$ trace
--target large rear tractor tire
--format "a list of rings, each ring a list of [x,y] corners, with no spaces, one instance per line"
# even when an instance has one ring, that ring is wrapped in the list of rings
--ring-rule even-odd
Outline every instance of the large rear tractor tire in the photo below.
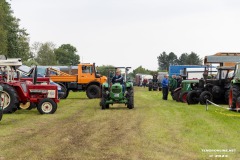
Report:
[[[173,95],[173,99],[177,101],[178,103],[180,101],[180,97],[181,89],[176,91],[175,91]]]
[[[229,107],[232,108],[236,108],[236,103],[238,96],[239,98],[240,92],[240,86],[239,85],[235,85],[235,84],[230,88],[229,97]]]
[[[95,85],[91,85],[87,87],[86,93],[88,98],[91,99],[96,98],[100,98],[100,90],[101,90],[99,86]]]
[[[230,89],[229,89],[225,91],[224,98],[226,104],[229,104],[229,95]]]
[[[11,113],[15,112],[18,108],[19,104],[18,96],[17,93],[14,88],[6,84],[1,84],[3,88],[2,94],[1,97],[3,100],[3,113]]]
[[[187,103],[190,104],[198,104],[199,102],[199,95],[197,91],[190,91],[187,95]]]
[[[43,98],[45,99],[42,99],[39,103],[37,107],[37,111],[38,110],[40,114],[52,114],[56,112],[57,108],[57,103],[56,103],[51,99],[47,98]]]
[[[212,101],[213,99],[213,95],[208,91],[203,91],[200,95],[200,104],[205,105],[207,102],[207,100]]]
[[[190,91],[186,91],[181,93],[180,93],[179,97],[181,102],[186,103],[187,103],[187,96],[189,92]]]

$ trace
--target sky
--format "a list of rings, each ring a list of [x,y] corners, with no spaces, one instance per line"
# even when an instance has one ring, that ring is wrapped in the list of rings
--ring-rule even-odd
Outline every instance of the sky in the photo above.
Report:
[[[12,0],[8,0],[14,12],[14,16],[20,19],[20,26],[26,29],[29,34],[31,45],[35,42],[53,42],[58,47],[63,44],[70,44],[77,48],[77,53],[80,57],[80,61],[86,63],[91,63],[95,62],[97,66],[105,65],[124,66],[132,67],[134,69],[140,66],[150,70],[157,70],[158,66],[157,57],[164,51],[167,53],[174,52],[178,57],[183,53],[189,53],[194,52],[202,58],[220,52],[240,52],[240,44],[238,39],[240,36],[240,1],[236,0]]]

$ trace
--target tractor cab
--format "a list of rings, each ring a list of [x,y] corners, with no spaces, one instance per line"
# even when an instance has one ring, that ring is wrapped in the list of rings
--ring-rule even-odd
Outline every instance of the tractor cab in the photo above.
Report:
[[[102,84],[102,94],[101,98],[100,105],[102,108],[103,109],[108,109],[110,104],[112,105],[115,104],[123,104],[127,105],[127,108],[132,109],[134,108],[133,96],[133,84],[132,82],[128,80],[128,72],[131,67],[117,67],[113,70],[114,69],[109,69],[108,74],[108,81]],[[121,76],[115,71],[119,71],[119,69],[124,70],[124,74],[123,72]]]

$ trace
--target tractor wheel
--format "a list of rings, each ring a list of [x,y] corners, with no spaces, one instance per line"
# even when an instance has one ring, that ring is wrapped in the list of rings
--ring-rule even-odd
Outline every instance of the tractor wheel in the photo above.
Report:
[[[96,85],[92,85],[88,86],[88,87],[86,91],[87,97],[90,99],[96,98],[100,98],[100,87]]]
[[[204,105],[208,102],[205,101],[209,100],[212,101],[213,99],[213,95],[208,91],[203,91],[200,95],[200,104]]]
[[[180,101],[184,103],[187,103],[187,96],[189,92],[190,91],[186,91],[181,93],[180,92],[179,99]]]
[[[176,90],[178,91],[174,92],[173,97],[175,98],[172,98],[178,102],[180,101],[180,96],[181,90]]]
[[[225,103],[228,104],[229,104],[229,95],[230,89],[226,90],[224,95]]]
[[[2,119],[3,113],[3,109],[1,105],[0,110],[0,122]]]
[[[3,113],[12,113],[16,111],[18,109],[19,103],[18,97],[17,93],[14,88],[6,84],[1,84],[3,88],[2,94],[1,97],[2,98],[4,102],[3,103]]]
[[[37,111],[38,110],[40,114],[51,114],[55,113],[55,112],[57,109],[57,105],[53,100],[48,98],[43,98],[45,99],[42,99],[39,103],[37,107]]]
[[[190,104],[198,104],[199,102],[199,96],[198,92],[193,90],[194,91],[190,91],[187,95],[187,103]]]
[[[104,91],[103,90],[102,95],[100,105],[102,108],[102,110],[107,109],[109,109],[109,104],[106,104],[107,96],[106,92]]]
[[[129,109],[133,109],[134,107],[134,94],[133,90],[129,90],[131,91],[128,91],[127,100],[128,98],[127,107]]]
[[[148,87],[148,90],[151,91],[152,91],[152,87]]]
[[[238,109],[240,109],[240,97],[237,98],[236,107]]]
[[[236,108],[236,104],[237,98],[240,94],[240,86],[234,84],[231,88],[229,94],[229,107],[232,108]]]
[[[30,101],[30,106],[26,109],[29,110],[36,108],[37,106],[35,103],[31,102]]]
[[[218,86],[213,86],[212,91],[212,96],[217,99],[220,99],[222,94],[222,91],[220,87]]]
[[[66,99],[68,97],[69,91],[63,83],[58,83],[61,87],[62,88],[61,91],[65,93],[60,97],[58,98],[61,99]]]

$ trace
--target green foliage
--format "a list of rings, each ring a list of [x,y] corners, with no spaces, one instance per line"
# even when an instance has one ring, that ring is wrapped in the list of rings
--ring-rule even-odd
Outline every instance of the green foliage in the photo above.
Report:
[[[139,68],[134,69],[132,73],[130,73],[130,76],[135,77],[135,75],[140,73],[141,74],[145,74],[152,75],[157,74],[157,71],[153,71],[146,69],[141,66],[137,67]]]
[[[31,59],[28,60],[23,62],[23,64],[29,66],[29,67],[35,65],[40,65],[35,61],[37,60]]]
[[[52,42],[48,42],[44,43],[40,45],[37,53],[36,62],[40,65],[55,65],[57,64],[56,57],[54,52],[55,46]]]
[[[13,16],[13,12],[12,11],[9,3],[4,0],[1,0],[0,3],[0,38],[0,54],[3,54],[8,56],[6,57],[18,58],[22,58],[23,61],[25,61],[30,57],[29,40],[28,35],[25,29],[21,29],[19,25],[20,20]]]
[[[179,58],[172,52],[171,51],[168,55],[166,52],[163,52],[157,57],[158,61],[159,70],[168,70],[170,64],[171,65],[201,65],[203,60],[198,57],[200,56],[193,52],[190,53],[192,54],[185,53],[181,54]]]
[[[108,76],[108,73],[109,69],[114,69],[115,67],[111,65],[104,65],[100,66],[97,66],[97,70],[101,75]]]
[[[78,65],[80,63],[80,59],[79,55],[76,54],[77,50],[75,47],[69,44],[64,44],[62,45],[58,48],[54,50],[56,56],[56,60],[57,60],[59,65]]]

